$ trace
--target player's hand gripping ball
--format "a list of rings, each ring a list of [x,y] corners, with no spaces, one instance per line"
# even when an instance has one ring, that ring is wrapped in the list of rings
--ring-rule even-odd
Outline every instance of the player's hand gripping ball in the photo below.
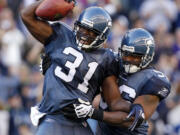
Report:
[[[35,12],[36,15],[41,18],[45,20],[51,21],[55,21],[60,19],[64,17],[71,11],[72,11],[72,10],[75,5],[75,0],[43,0],[41,4],[38,7]]]

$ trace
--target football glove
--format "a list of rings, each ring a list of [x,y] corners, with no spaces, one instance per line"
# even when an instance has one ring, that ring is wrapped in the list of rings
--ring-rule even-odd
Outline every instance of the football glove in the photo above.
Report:
[[[59,111],[67,118],[71,120],[76,121],[81,120],[79,119],[78,118],[75,111],[74,106],[73,104],[70,104],[66,106]],[[83,120],[83,119],[82,118],[82,120]]]
[[[132,104],[130,108],[130,111],[127,117],[128,120],[131,116],[134,116],[135,118],[133,122],[129,128],[127,128],[131,131],[133,131],[136,127],[140,126],[145,119],[144,111],[143,107],[139,104]]]
[[[90,103],[90,102],[82,100],[83,99],[78,98],[78,103],[72,105],[74,105],[75,112],[78,118],[84,118],[91,117],[94,111],[94,109]]]
[[[75,103],[69,105],[65,107],[61,110],[63,112],[64,116],[70,119],[76,120],[78,119],[85,120],[89,118],[91,118],[102,121],[103,119],[103,112],[102,110],[98,110],[92,107],[92,106],[89,101],[85,101],[79,98],[78,98]]]
[[[46,72],[51,65],[51,59],[49,55],[44,53],[44,54],[41,55],[40,69],[40,71],[41,71],[44,76]]]

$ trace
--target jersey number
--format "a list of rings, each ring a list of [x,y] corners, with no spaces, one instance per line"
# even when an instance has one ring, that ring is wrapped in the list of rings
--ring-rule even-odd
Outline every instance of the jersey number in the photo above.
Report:
[[[136,97],[136,93],[134,89],[129,87],[125,85],[123,85],[119,87],[120,93],[123,93],[124,92],[128,94],[129,96],[130,97],[134,99]]]
[[[161,72],[156,70],[152,70],[156,73],[157,73],[158,77],[163,78],[168,78]]]
[[[74,62],[67,61],[65,64],[66,67],[69,68],[69,72],[70,73],[66,74],[63,72],[61,67],[59,66],[58,65],[55,69],[55,75],[57,76],[66,82],[70,82],[72,81],[74,77],[76,72],[76,67],[77,69],[80,65],[83,59],[83,55],[81,53],[74,49],[70,47],[68,47],[64,49],[63,53],[67,55],[71,55],[70,54],[74,56],[75,58]],[[92,62],[88,64],[89,69],[83,79],[83,83],[78,84],[78,89],[85,93],[87,93],[88,89],[88,83],[89,85],[88,81],[90,80],[94,73],[98,65],[98,63],[94,62]]]

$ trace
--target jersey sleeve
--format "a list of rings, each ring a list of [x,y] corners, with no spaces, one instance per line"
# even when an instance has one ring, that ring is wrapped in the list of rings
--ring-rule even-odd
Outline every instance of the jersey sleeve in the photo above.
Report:
[[[45,46],[49,44],[51,41],[56,40],[57,37],[65,38],[66,35],[68,35],[68,36],[72,34],[68,34],[72,32],[72,31],[69,26],[68,26],[65,24],[61,22],[58,22],[50,24],[51,28],[52,26],[53,32],[46,41],[45,44]]]
[[[106,73],[105,77],[112,76],[110,75],[115,75],[117,78],[119,74],[119,65],[118,58],[117,54],[111,51],[108,51],[108,58],[106,60],[106,66],[105,75]]]
[[[159,97],[160,99],[161,100],[162,100],[168,96],[170,92],[171,86],[169,81],[165,76],[163,77],[154,76],[150,78],[145,84],[142,89],[142,91],[141,95],[149,94],[151,95],[155,95]]]
[[[49,36],[45,42],[45,47],[47,45],[53,40],[57,38],[57,30],[59,26],[60,28],[59,24],[60,25],[59,23],[54,23],[49,25],[52,27],[53,31],[53,33]]]

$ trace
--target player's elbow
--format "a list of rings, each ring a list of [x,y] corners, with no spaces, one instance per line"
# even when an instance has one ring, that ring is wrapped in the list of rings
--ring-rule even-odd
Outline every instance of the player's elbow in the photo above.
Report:
[[[36,26],[37,19],[36,21],[35,16],[36,15],[32,15],[25,9],[23,9],[23,11],[22,9],[20,13],[21,17],[21,18],[25,26],[29,28],[32,27]]]
[[[112,102],[112,103],[108,105],[109,110],[112,111],[117,111],[116,107],[116,103]]]
[[[26,22],[28,19],[27,11],[24,9],[26,8],[22,9],[20,12],[20,15],[22,19],[23,22]]]
[[[109,109],[112,111],[120,111],[127,112],[128,114],[130,107],[130,103],[129,103],[124,100],[120,99],[118,100],[117,100],[113,102],[110,103],[112,104],[108,104]]]
[[[27,23],[28,22],[32,22],[30,21],[35,20],[35,14],[32,12],[30,12],[25,8],[20,11],[20,15],[22,19],[22,21]]]
[[[22,18],[27,17],[27,12],[26,8],[23,8],[20,12],[20,14]]]

